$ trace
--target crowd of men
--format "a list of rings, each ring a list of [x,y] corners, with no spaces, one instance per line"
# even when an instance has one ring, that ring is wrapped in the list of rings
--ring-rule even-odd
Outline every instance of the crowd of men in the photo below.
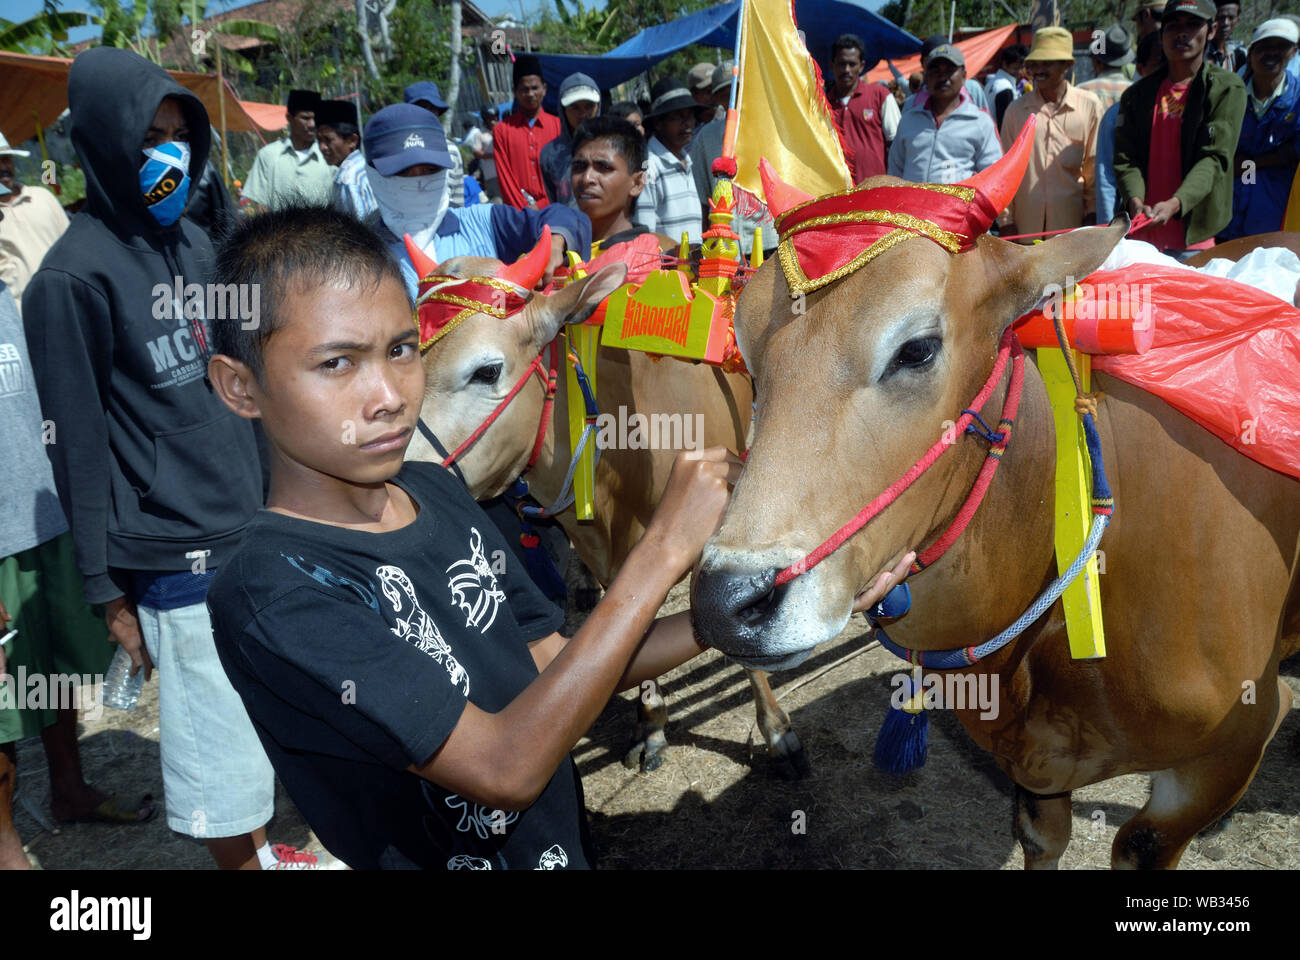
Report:
[[[361,126],[356,104],[296,89],[287,97],[287,137],[259,150],[236,204],[209,161],[210,122],[201,102],[160,69],[128,51],[97,47],[76,58],[69,76],[70,130],[86,179],[87,207],[71,224],[48,189],[17,180],[13,158],[28,155],[0,137],[0,436],[7,451],[6,487],[17,508],[0,514],[0,636],[19,628],[0,648],[0,666],[101,675],[116,643],[147,676],[158,666],[163,779],[169,828],[203,840],[221,867],[305,868],[316,858],[266,839],[274,786],[264,729],[255,730],[215,648],[207,588],[237,550],[245,524],[267,503],[271,465],[286,463],[284,451],[216,397],[208,380],[209,331],[204,316],[183,304],[182,282],[210,276],[215,234],[307,204],[356,219],[390,255],[412,300],[419,280],[404,238],[437,263],[462,254],[514,262],[550,231],[544,285],[572,251],[584,259],[625,247],[633,281],[682,239],[701,242],[733,84],[732,64],[697,64],[684,79],[660,78],[644,103],[616,102],[587,74],[573,73],[558,87],[559,116],[543,107],[549,91],[536,56],[515,57],[513,109],[500,119],[491,107],[463,139],[469,163],[441,123],[449,108],[434,82],[415,83]],[[1039,28],[1030,47],[1010,46],[974,77],[960,49],[939,36],[924,41],[921,71],[904,84],[868,82],[863,40],[842,35],[830,50],[827,97],[855,184],[885,173],[916,182],[957,183],[994,164],[1036,116],[1032,154],[1021,188],[998,222],[1001,234],[1027,239],[1109,219],[1120,211],[1151,218],[1139,238],[1176,251],[1279,228],[1299,160],[1297,21],[1282,17],[1262,23],[1245,46],[1230,39],[1239,4],[1212,0],[1141,0],[1132,31],[1113,24],[1092,52],[1094,78],[1074,85],[1074,40],[1064,28]],[[0,868],[28,864],[11,817],[17,740],[41,735],[50,767],[54,817],[121,824],[148,821],[158,812],[154,800],[108,796],[85,781],[78,757],[74,706],[0,710]],[[778,240],[770,218],[755,215],[738,223],[745,250],[760,227],[766,248]]]

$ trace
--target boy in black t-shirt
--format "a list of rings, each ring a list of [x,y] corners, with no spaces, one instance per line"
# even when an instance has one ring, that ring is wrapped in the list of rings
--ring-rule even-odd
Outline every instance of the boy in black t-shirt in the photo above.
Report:
[[[302,208],[267,213],[240,223],[220,252],[216,283],[259,284],[262,317],[256,330],[216,320],[209,377],[218,395],[238,415],[261,420],[272,449],[269,505],[248,524],[239,552],[218,571],[208,593],[219,655],[284,785],[327,849],[354,868],[553,868],[588,866],[580,781],[568,754],[615,690],[635,687],[700,653],[686,615],[653,620],[668,590],[689,568],[720,522],[740,461],[720,448],[678,457],[653,522],[600,603],[572,640],[555,633],[560,619],[516,563],[502,569],[507,545],[462,485],[439,466],[402,462],[424,398],[425,377],[401,273],[380,240],[353,219],[328,209]],[[500,322],[530,324],[581,321],[624,279],[617,264],[528,305]],[[521,371],[504,370],[501,392]]]

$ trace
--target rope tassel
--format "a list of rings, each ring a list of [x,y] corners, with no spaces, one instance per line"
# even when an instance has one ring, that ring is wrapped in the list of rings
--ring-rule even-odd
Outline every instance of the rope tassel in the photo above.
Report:
[[[928,753],[928,716],[924,708],[924,697],[921,686],[920,667],[916,666],[911,676],[905,677],[903,690],[905,699],[901,708],[894,705],[894,696],[876,741],[873,758],[875,765],[888,773],[899,775],[925,765]]]

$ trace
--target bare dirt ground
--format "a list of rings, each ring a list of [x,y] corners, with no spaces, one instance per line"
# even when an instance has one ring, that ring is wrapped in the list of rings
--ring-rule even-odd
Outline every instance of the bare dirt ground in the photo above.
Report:
[[[898,661],[870,641],[864,621],[856,616],[847,629],[796,670],[773,675],[772,684],[812,760],[812,776],[799,782],[782,779],[758,738],[749,686],[742,669],[711,650],[664,678],[671,715],[668,759],[653,773],[630,772],[621,762],[633,726],[634,694],[616,697],[575,751],[603,869],[820,868],[1020,869],[1023,859],[1011,832],[1011,783],[948,713],[931,713],[929,763],[901,778],[884,774],[870,764],[875,737],[884,718]],[[146,826],[71,825],[53,829],[48,814],[49,791],[40,741],[20,743],[17,827],[32,852],[47,869],[213,868],[203,846],[168,829],[162,816]],[[1229,818],[1204,832],[1190,845],[1182,869],[1300,869],[1300,717],[1294,711],[1277,733],[1250,788]],[[82,755],[89,780],[111,793],[163,796],[158,751],[156,683],[149,683],[136,712],[112,711],[83,725]],[[1147,778],[1129,775],[1074,792],[1074,836],[1061,864],[1065,868],[1107,868],[1115,830],[1147,800]],[[269,839],[313,851],[328,865],[330,859],[280,788]],[[1287,682],[1300,694],[1300,657],[1282,664]],[[660,613],[686,609],[685,585],[675,588]]]

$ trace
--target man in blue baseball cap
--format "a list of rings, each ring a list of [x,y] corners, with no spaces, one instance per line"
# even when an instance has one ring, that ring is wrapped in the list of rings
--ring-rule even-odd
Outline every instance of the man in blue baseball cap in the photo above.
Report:
[[[461,255],[492,257],[509,263],[531,250],[548,224],[552,233],[552,256],[542,283],[547,284],[569,248],[585,259],[589,256],[591,222],[581,213],[559,205],[522,210],[498,204],[475,204],[460,210],[450,210],[448,181],[453,159],[440,123],[431,111],[409,104],[398,104],[379,110],[367,124],[363,135],[368,179],[379,209],[364,221],[379,233],[400,263],[410,297],[415,298],[418,279],[401,238],[407,233],[437,263]]]
[[[450,107],[441,96],[438,86],[433,81],[413,83],[404,89],[404,101],[432,112],[440,121]],[[451,207],[458,208],[465,206],[464,170],[463,159],[457,147],[449,143],[448,148],[451,164],[448,180]]]

